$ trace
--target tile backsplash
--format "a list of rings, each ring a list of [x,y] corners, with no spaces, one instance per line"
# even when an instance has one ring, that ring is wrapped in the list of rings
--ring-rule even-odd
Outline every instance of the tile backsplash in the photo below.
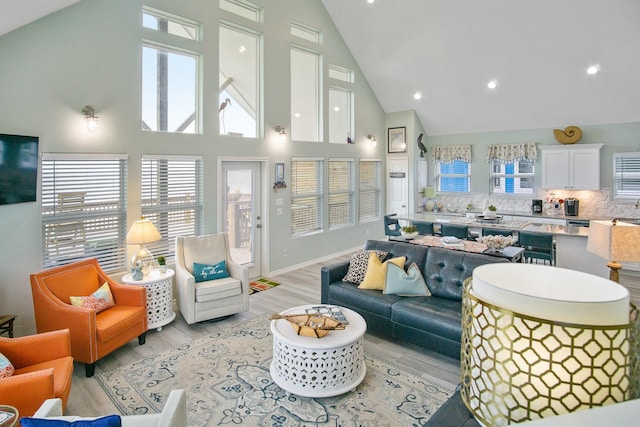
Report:
[[[461,213],[467,211],[467,205],[471,204],[471,212],[480,212],[488,205],[495,205],[499,212],[531,212],[531,199],[542,199],[544,203],[544,215],[564,215],[564,210],[562,206],[556,209],[550,202],[571,197],[578,199],[580,203],[579,208],[579,216],[590,219],[603,218],[640,218],[640,209],[636,208],[636,201],[613,202],[611,189],[603,189],[598,191],[584,190],[580,191],[568,190],[538,190],[536,194],[528,198],[520,197],[511,197],[504,195],[491,195],[475,193],[469,193],[464,195],[448,194],[439,194],[436,199],[442,211],[459,212]],[[419,209],[424,210],[426,199],[423,199]]]

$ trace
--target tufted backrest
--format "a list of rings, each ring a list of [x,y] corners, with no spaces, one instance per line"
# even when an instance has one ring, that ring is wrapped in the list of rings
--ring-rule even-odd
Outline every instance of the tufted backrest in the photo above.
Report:
[[[461,301],[462,297],[462,287],[464,280],[472,275],[474,268],[480,265],[497,262],[510,262],[504,258],[486,255],[431,247],[427,255],[426,263],[423,274],[428,287],[433,296],[457,301]]]
[[[365,243],[365,250],[371,250],[376,249],[385,251],[389,253],[387,259],[395,257],[404,256],[406,257],[405,266],[408,268],[412,263],[416,263],[422,272],[424,268],[428,247],[399,242],[376,240],[367,240]]]

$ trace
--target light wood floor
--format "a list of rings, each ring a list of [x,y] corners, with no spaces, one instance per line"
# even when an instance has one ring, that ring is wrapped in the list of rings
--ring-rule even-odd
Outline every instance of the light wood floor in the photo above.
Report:
[[[214,331],[226,328],[259,315],[282,311],[293,306],[320,303],[320,269],[323,265],[344,260],[348,260],[349,256],[341,256],[330,261],[311,265],[285,274],[269,277],[281,283],[278,287],[251,295],[250,300],[250,311],[232,316],[223,320],[204,322],[188,326],[179,313],[171,324],[164,327],[162,331],[151,330],[147,333],[146,344],[139,347],[136,339],[96,363],[96,373],[107,372],[135,361],[178,346],[182,344],[208,335]],[[367,354],[390,363],[403,370],[426,378],[452,391],[459,382],[459,361],[407,344],[396,343],[367,334],[365,338],[365,350]],[[84,365],[75,362],[72,387],[67,407],[66,413],[70,415],[91,416],[119,413],[95,378],[86,378],[84,374]]]

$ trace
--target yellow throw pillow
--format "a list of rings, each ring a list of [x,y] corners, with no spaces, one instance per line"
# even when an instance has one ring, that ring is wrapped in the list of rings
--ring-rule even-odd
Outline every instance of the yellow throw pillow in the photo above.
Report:
[[[398,257],[390,259],[384,262],[380,262],[380,261],[374,252],[370,254],[366,273],[364,279],[358,287],[360,289],[384,290],[386,271],[388,263],[392,263],[402,268],[403,268],[407,257]]]
[[[108,283],[106,282],[90,296],[71,296],[70,299],[71,305],[75,306],[79,306],[96,310],[97,313],[115,305]]]

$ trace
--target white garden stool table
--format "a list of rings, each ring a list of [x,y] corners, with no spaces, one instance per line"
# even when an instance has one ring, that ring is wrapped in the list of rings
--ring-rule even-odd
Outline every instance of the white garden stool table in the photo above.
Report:
[[[325,397],[336,396],[355,389],[365,377],[366,367],[364,358],[363,339],[367,326],[365,320],[357,313],[349,309],[339,307],[349,323],[344,330],[331,330],[328,335],[321,338],[300,336],[286,319],[272,320],[270,327],[273,337],[273,357],[269,372],[274,382],[287,392],[304,397]],[[306,314],[306,310],[318,305],[307,305],[292,308],[280,313],[281,315],[296,314]]]

